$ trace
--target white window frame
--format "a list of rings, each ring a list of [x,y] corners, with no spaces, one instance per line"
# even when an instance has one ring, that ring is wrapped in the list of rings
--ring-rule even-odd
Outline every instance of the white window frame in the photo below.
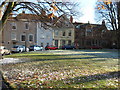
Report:
[[[12,32],[11,35],[11,40],[17,40],[17,36],[15,32]],[[14,36],[13,37],[13,35],[14,35]],[[13,38],[14,37],[16,38]]]
[[[17,30],[17,25],[16,22],[12,22],[12,30]],[[14,27],[15,25],[16,29],[13,29],[13,25]]]
[[[58,36],[59,35],[59,31],[57,30],[55,30],[55,36]]]
[[[34,36],[33,34],[29,34],[28,37],[29,42],[34,42]],[[29,39],[30,35],[32,35],[33,37],[33,41],[30,41],[30,37]]]

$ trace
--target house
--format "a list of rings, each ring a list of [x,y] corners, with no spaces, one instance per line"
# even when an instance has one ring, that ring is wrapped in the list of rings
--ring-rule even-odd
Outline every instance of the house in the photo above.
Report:
[[[78,48],[87,48],[94,45],[100,46],[106,48],[108,47],[109,43],[108,37],[104,35],[108,32],[108,31],[105,25],[105,23],[103,20],[102,24],[90,24],[89,22],[87,23],[79,23],[77,22],[73,23],[75,28],[74,27],[75,31],[75,46]]]
[[[74,45],[74,28],[71,20],[70,20],[65,16],[67,15],[61,15],[56,22],[54,22],[55,27],[52,29],[54,29],[53,40],[53,45],[54,45],[60,48],[64,45]]]
[[[47,44],[48,45],[53,45],[53,29],[50,27],[45,25],[44,23],[38,22],[37,25],[37,34],[36,32],[37,36],[36,39],[37,37],[37,43],[36,41],[37,45],[39,45],[45,48]]]
[[[15,17],[10,16],[6,23],[4,27],[2,39],[2,45],[3,45],[10,49],[15,45],[26,45],[24,46],[29,47],[31,45],[36,44],[37,41],[36,40],[37,24],[36,22],[38,21],[36,21],[37,17],[36,19],[34,14],[34,16],[30,14],[20,13],[22,14],[20,14]]]
[[[44,15],[44,17],[39,16],[34,14],[27,14],[24,12],[22,12],[22,13],[14,17],[12,16],[10,16],[7,22],[4,27],[2,39],[2,45],[3,45],[10,49],[15,45],[26,45],[24,46],[29,47],[31,45],[39,45],[45,47],[47,45],[55,45],[59,47],[63,45],[67,44],[71,45],[74,44],[74,30],[72,25],[69,20],[64,16],[63,15],[59,17],[54,17],[54,19],[48,18],[45,13],[41,15]],[[61,24],[62,22],[62,26],[60,26]],[[56,26],[57,24],[58,26],[58,27]],[[54,27],[49,27],[52,26]],[[66,20],[64,19],[66,18]],[[64,24],[64,28],[63,26]],[[58,30],[58,34],[57,32]]]

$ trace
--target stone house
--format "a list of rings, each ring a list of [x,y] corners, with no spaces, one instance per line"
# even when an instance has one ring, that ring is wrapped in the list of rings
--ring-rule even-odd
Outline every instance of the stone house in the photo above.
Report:
[[[54,22],[55,27],[53,28],[54,30],[53,39],[53,43],[54,45],[59,47],[60,48],[64,45],[74,45],[74,28],[71,20],[66,17],[65,15],[61,15],[58,19],[57,22]]]
[[[78,48],[85,48],[95,45],[100,46],[106,48],[107,48],[107,47],[109,43],[107,42],[109,42],[107,36],[104,35],[107,33],[107,29],[105,25],[105,23],[103,20],[102,24],[90,24],[89,22],[87,23],[80,23],[76,22],[72,24],[74,24],[75,34],[75,46]]]

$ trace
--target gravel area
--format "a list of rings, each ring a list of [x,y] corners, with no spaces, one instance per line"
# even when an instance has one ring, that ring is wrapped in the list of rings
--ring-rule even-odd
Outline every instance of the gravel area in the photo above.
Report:
[[[15,63],[22,62],[20,59],[16,58],[3,58],[5,59],[0,59],[0,64],[4,64]]]

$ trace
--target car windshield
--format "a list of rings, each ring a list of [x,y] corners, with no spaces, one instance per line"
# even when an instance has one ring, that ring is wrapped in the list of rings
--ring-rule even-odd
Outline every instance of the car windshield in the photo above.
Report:
[[[18,46],[13,46],[13,48],[18,48]]]
[[[4,49],[4,47],[2,46],[0,46],[0,49]]]

